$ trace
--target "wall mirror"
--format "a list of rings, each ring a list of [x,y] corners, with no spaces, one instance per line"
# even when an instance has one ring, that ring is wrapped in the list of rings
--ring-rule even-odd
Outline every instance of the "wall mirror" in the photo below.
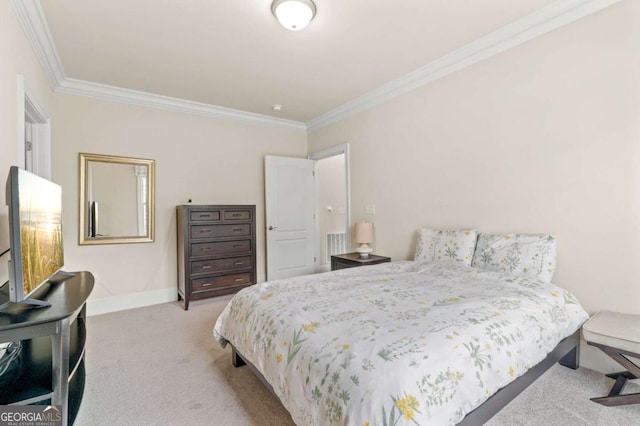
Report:
[[[79,224],[79,245],[86,245],[127,243],[154,242],[155,160],[80,153],[80,201]]]

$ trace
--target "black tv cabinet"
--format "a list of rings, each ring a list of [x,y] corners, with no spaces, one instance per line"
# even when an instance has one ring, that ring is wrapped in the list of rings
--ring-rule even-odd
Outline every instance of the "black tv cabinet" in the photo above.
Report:
[[[22,341],[22,350],[19,357],[19,366],[6,384],[0,388],[0,405],[52,404],[62,406],[62,425],[72,425],[78,412],[84,390],[85,377],[86,301],[94,287],[94,276],[89,272],[78,272],[71,275],[53,277],[51,281],[42,285],[31,297],[49,302],[52,306],[45,308],[34,308],[26,305],[14,304],[0,311],[0,342]],[[0,292],[0,305],[8,300],[7,285]]]

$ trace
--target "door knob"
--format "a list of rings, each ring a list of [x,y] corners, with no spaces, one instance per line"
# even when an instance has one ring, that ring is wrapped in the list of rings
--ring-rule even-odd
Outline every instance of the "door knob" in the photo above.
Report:
[[[277,229],[277,227],[271,226],[270,227],[269,225],[268,230],[272,230]]]

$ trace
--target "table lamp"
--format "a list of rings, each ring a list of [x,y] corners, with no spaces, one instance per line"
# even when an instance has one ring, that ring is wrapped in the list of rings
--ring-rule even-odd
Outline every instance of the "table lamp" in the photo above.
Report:
[[[362,258],[367,258],[373,250],[368,244],[373,243],[373,223],[363,222],[356,222],[354,228],[354,241],[360,245],[356,248],[356,252],[358,252]]]

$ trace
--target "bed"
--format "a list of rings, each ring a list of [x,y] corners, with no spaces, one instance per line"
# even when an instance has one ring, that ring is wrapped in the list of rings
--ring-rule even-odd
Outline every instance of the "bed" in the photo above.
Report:
[[[299,425],[353,424],[358,425],[435,424],[480,423],[489,418],[550,366],[562,358],[568,366],[577,367],[579,328],[589,318],[572,293],[539,279],[477,268],[457,263],[426,263],[402,261],[263,283],[240,291],[228,304],[215,325],[214,335],[221,345],[232,344],[235,364],[246,362],[257,372]]]

